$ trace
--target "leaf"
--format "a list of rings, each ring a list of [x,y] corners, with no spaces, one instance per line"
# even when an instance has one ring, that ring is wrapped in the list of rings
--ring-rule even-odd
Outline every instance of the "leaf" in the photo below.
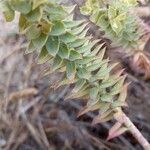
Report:
[[[86,20],[81,20],[77,21],[79,20],[75,21],[68,21],[67,20],[63,21],[63,22],[66,28],[72,28],[78,26],[84,22]]]
[[[65,77],[65,78],[61,80],[55,89],[56,89],[61,86],[75,83],[76,81],[76,79],[70,80]]]
[[[101,50],[98,54],[100,60],[102,60],[103,59],[105,54],[106,48],[105,48],[101,49]]]
[[[75,87],[73,88],[72,92],[76,93],[81,90],[84,85],[86,84],[86,80],[84,79],[80,79],[75,83]]]
[[[122,101],[123,102],[116,100],[118,101],[114,101],[111,105],[111,108],[115,108],[119,107],[128,106],[127,103]]]
[[[100,59],[104,56],[105,52],[105,49],[102,50],[101,48],[105,45],[104,44],[105,43],[99,44],[98,47],[97,45],[95,49],[91,51],[91,56],[93,56],[97,55],[98,51],[99,52],[98,56],[99,54]],[[102,52],[102,56],[100,58],[100,52],[101,54]]]
[[[109,136],[108,134],[107,140],[113,139],[113,138],[117,137],[122,134],[126,131],[129,129],[118,122],[109,130]]]
[[[63,7],[65,11],[69,14],[75,9],[76,5],[71,5],[73,6],[65,6]]]
[[[66,32],[63,22],[59,21],[55,21],[53,24],[51,31],[49,34],[54,36],[58,36],[64,34]]]
[[[85,90],[82,90],[76,93],[72,93],[72,94],[66,96],[65,99],[65,100],[70,99],[75,99],[86,96],[87,94],[88,96],[88,89],[83,89]]]
[[[26,33],[26,35],[29,41],[30,40],[35,39],[39,37],[41,33],[40,27],[39,29],[36,24],[34,24],[32,25],[31,26],[27,28]]]
[[[90,28],[86,28],[85,30],[78,35],[78,38],[85,38],[89,29]]]
[[[86,41],[82,47],[77,48],[77,51],[81,53],[84,53],[84,55],[88,54],[89,56],[89,53],[91,57],[92,55],[91,56],[92,52],[91,51],[93,46],[99,42],[101,40],[93,40],[95,41],[90,42],[92,41],[88,42],[90,41]],[[94,54],[94,56],[95,56],[95,55]]]
[[[86,38],[82,39],[77,39],[73,42],[69,43],[69,46],[75,48],[76,48],[83,45],[87,40]]]
[[[10,6],[9,6],[7,2],[1,2],[0,4],[2,8],[1,8],[6,21],[9,22],[10,22],[14,19],[15,15],[14,9],[13,11]]]
[[[33,4],[32,8],[33,10],[40,6],[41,5],[47,2],[47,0],[33,0]]]
[[[44,10],[48,16],[50,20],[60,20],[64,19],[67,14],[67,13],[64,9],[62,5],[52,4],[48,4],[50,5],[45,5]]]
[[[67,77],[69,80],[73,80],[75,77],[76,71],[76,67],[75,62],[73,62],[69,61],[68,63],[67,61],[66,67],[66,71]]]
[[[111,120],[113,118],[114,112],[109,110],[108,111],[100,115],[96,116],[93,120],[92,124],[95,125],[95,124],[105,122]]]
[[[105,94],[104,94],[100,97],[101,101],[106,102],[112,102],[113,98],[113,96],[108,93],[107,93]]]
[[[19,21],[19,28],[20,32],[24,31],[28,26],[29,25],[24,15],[20,14]]]
[[[97,97],[99,90],[97,87],[94,87],[89,90],[90,99],[95,100]]]
[[[44,47],[43,47],[38,57],[38,64],[41,64],[46,62],[52,58],[53,57],[49,55],[47,49]]]
[[[125,102],[127,95],[127,90],[129,83],[126,83],[122,88],[118,98],[118,101],[123,102]]]
[[[72,50],[70,51],[69,60],[74,61],[78,59],[82,59],[82,55],[76,51],[74,50]]]
[[[102,102],[101,100],[100,104],[100,108],[99,113],[102,114],[109,110],[111,107],[111,103],[109,102]]]
[[[74,18],[74,14],[70,14],[63,19],[64,26],[66,21],[67,21],[67,22],[75,20],[72,18]],[[67,28],[66,25],[65,27]]]
[[[100,84],[99,88],[107,88],[113,86],[120,78],[116,76],[111,76],[106,80],[102,80],[104,81]]]
[[[39,6],[39,8],[37,8],[32,11],[25,16],[28,21],[31,22],[40,21],[40,20],[42,17],[42,10]]]
[[[118,21],[122,21],[125,20],[127,15],[125,14],[127,13],[123,13],[119,14],[116,18]]]
[[[100,63],[92,63],[91,65],[87,66],[87,68],[86,69],[91,72],[92,71],[94,71],[101,67]]]
[[[37,49],[36,48],[33,43],[32,41],[31,41],[28,46],[25,52],[25,54],[28,54],[33,52]]]
[[[102,79],[108,75],[109,75],[109,72],[117,65],[119,64],[117,63],[116,63],[108,67],[106,66],[108,65],[107,62],[107,60],[105,64],[104,62],[104,64],[101,68],[97,73],[96,76],[99,78],[97,79]]]
[[[51,31],[52,25],[52,23],[48,21],[43,20],[40,22],[41,28],[42,33],[47,34]]]
[[[41,35],[36,39],[35,39],[32,41],[34,45],[37,49],[41,49],[45,44],[47,40],[48,36],[45,34],[41,33]]]
[[[52,56],[56,56],[56,54],[57,54],[59,50],[60,42],[58,38],[59,37],[50,36],[49,37],[46,43],[46,47],[50,55],[51,53]]]
[[[117,11],[114,7],[110,6],[109,5],[108,12],[108,16],[110,20],[116,17],[117,15]]]
[[[95,104],[91,106],[86,106],[82,109],[81,110],[78,114],[78,118],[79,117],[84,114],[90,111],[92,111],[96,110],[100,108],[100,104],[98,103]]]
[[[63,62],[63,61],[57,54],[53,61],[53,64],[51,69],[53,70],[51,71],[54,71],[61,67],[61,66]]]
[[[76,60],[76,63],[82,65],[88,64],[90,62],[95,58],[92,57],[84,57],[80,60]]]
[[[59,48],[58,55],[63,59],[68,59],[70,54],[70,50],[69,50],[67,45],[63,43],[61,43]]]
[[[66,33],[60,36],[60,40],[66,43],[68,43],[72,42],[76,40],[76,37],[72,34],[68,32],[66,32]]]
[[[107,67],[108,67],[108,61],[107,61],[103,64],[102,64],[101,68],[99,70],[96,74],[97,75],[92,76],[90,80],[92,82],[96,81],[97,80],[103,79],[107,76],[108,76],[110,71],[109,70]]]
[[[91,73],[89,72],[84,68],[79,68],[77,72],[77,76],[82,79],[87,79],[87,80],[91,77]]]
[[[81,47],[77,48],[77,50],[79,53],[83,53],[87,51],[90,51],[93,46],[94,45],[90,43],[86,43],[88,44],[85,44]]]
[[[76,35],[80,34],[85,28],[87,25],[87,23],[85,23],[80,26],[76,28],[75,28],[70,32]]]
[[[126,77],[127,76],[125,76],[121,77],[121,78],[112,88],[110,92],[112,94],[110,95],[115,95],[119,93],[120,93],[121,89],[122,86]]]
[[[112,29],[116,34],[119,34],[121,31],[123,27],[120,21],[116,18],[114,19],[111,21],[110,21]]]
[[[30,2],[26,0],[11,0],[11,2],[10,3],[14,10],[17,11],[21,12],[23,14],[28,14],[31,10],[32,9],[31,6],[31,2]]]

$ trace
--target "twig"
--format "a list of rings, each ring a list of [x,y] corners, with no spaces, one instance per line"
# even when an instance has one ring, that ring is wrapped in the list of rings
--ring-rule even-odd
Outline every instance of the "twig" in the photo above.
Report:
[[[36,95],[38,92],[39,91],[35,88],[27,88],[16,92],[14,92],[9,95],[7,99],[8,102],[16,100],[27,97]],[[2,106],[3,105],[5,101],[1,100],[0,106]]]
[[[26,42],[25,44],[23,44],[19,43],[12,51],[1,60],[0,59],[0,64],[3,64],[1,63],[10,57],[14,54],[15,54],[22,49],[26,48],[27,46]]]
[[[38,92],[38,90],[34,88],[28,88],[24,89],[20,91],[15,92],[11,94],[10,95],[8,99],[10,101],[15,100],[26,97],[36,95]]]
[[[127,128],[128,126],[128,129],[133,136],[141,145],[144,149],[145,150],[150,150],[150,146],[149,142],[148,142],[137,128],[126,115],[127,114],[122,113],[121,115],[117,115],[116,118],[116,120],[120,122],[121,123],[123,123]]]

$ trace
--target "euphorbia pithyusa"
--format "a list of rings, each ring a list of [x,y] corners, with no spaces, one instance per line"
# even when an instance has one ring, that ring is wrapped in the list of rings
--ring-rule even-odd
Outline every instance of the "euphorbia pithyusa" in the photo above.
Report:
[[[99,114],[94,118],[93,123],[105,122],[114,118],[121,123],[117,127],[114,131],[114,127],[110,130],[109,139],[118,135],[122,133],[127,130],[130,126],[126,126],[121,118],[123,114],[121,107],[126,105],[125,101],[127,93],[127,88],[128,84],[123,84],[126,76],[122,74],[122,70],[112,74],[111,71],[118,64],[110,64],[109,59],[104,57],[106,47],[105,49],[104,43],[101,45],[99,40],[95,40],[92,36],[87,36],[88,27],[87,26],[87,22],[84,20],[74,20],[72,12],[75,6],[65,6],[61,4],[61,0],[5,0],[0,2],[3,9],[3,13],[7,21],[13,21],[16,12],[20,12],[19,21],[19,29],[20,33],[24,34],[29,44],[26,53],[30,53],[35,52],[38,54],[38,63],[46,63],[50,64],[49,69],[46,73],[47,74],[54,72],[63,72],[64,76],[58,84],[57,87],[68,84],[74,84],[74,89],[73,87],[72,93],[67,95],[66,99],[75,99],[80,98],[87,99],[87,104],[84,108],[79,114],[79,116],[89,111],[98,110]]]
[[[99,27],[101,27],[99,29],[105,32],[104,36],[112,41],[112,46],[120,46],[125,52],[126,56],[132,56],[134,57],[133,62],[136,66],[138,66],[144,71],[145,77],[146,78],[150,78],[150,61],[145,51],[144,52],[144,47],[146,43],[150,36],[150,31],[143,21],[139,18],[135,12],[136,8],[138,4],[137,0],[115,0],[111,1],[107,0],[106,1],[100,0],[86,0],[84,5],[81,8],[81,12],[86,15],[90,15],[90,20]]]

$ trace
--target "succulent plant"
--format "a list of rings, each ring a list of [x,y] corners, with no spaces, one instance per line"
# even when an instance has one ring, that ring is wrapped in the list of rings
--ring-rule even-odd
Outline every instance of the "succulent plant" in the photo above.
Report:
[[[6,19],[6,21],[12,21],[14,17],[16,11],[20,13],[19,22],[19,31],[25,35],[29,43],[26,53],[37,52],[38,54],[38,62],[43,63],[47,62],[50,64],[50,68],[46,74],[54,72],[64,72],[64,78],[60,81],[58,86],[69,84],[75,84],[71,94],[69,94],[66,98],[74,99],[82,97],[88,99],[87,105],[80,113],[80,115],[89,111],[99,109],[99,114],[94,120],[94,122],[101,122],[109,120],[113,118],[114,113],[116,113],[116,108],[120,108],[125,105],[126,91],[126,85],[124,85],[125,76],[120,76],[122,71],[115,74],[111,74],[111,71],[117,64],[110,65],[109,60],[104,58],[105,48],[104,44],[99,44],[99,40],[94,40],[92,37],[86,36],[88,30],[87,23],[83,20],[73,20],[73,16],[71,13],[75,6],[65,6],[61,5],[58,1],[46,0],[39,1],[37,0],[10,0],[6,1],[3,1],[5,8],[3,12]]]
[[[128,129],[130,130],[130,124],[132,128],[131,132],[137,137],[141,133],[136,134],[134,131],[135,127],[122,111],[121,107],[126,105],[125,101],[127,94],[127,90],[128,84],[124,84],[125,75],[121,75],[123,71],[119,71],[115,73],[112,73],[112,69],[118,64],[110,64],[109,59],[104,57],[106,48],[104,43],[100,43],[100,40],[96,40],[91,36],[87,36],[88,29],[86,20],[74,20],[72,12],[76,6],[66,6],[62,4],[62,0],[1,0],[0,5],[6,21],[12,21],[15,16],[15,12],[19,12],[19,22],[18,24],[20,33],[24,35],[29,43],[25,53],[37,52],[38,56],[38,63],[42,64],[47,62],[49,65],[49,70],[48,70],[42,74],[49,74],[55,72],[60,72],[64,73],[63,79],[60,80],[57,87],[69,84],[74,84],[74,87],[71,93],[66,96],[66,99],[76,99],[80,98],[87,99],[87,105],[80,111],[79,116],[89,111],[99,110],[99,114],[94,118],[93,123],[105,122],[114,118],[118,121],[110,130],[108,139],[112,138],[121,134]],[[110,31],[110,35],[121,42],[123,42],[124,35],[126,34],[126,40],[127,44],[133,44],[133,46],[137,36],[135,33],[136,29],[136,23],[134,23],[128,28],[130,20],[132,22],[132,16],[128,15],[126,10],[135,5],[135,0],[126,0],[114,1],[110,7],[108,2],[110,1],[88,0],[86,4],[82,9],[82,12],[85,11],[92,14],[92,19],[98,26],[100,23],[104,30]],[[99,5],[108,7],[99,9]],[[147,142],[144,147],[150,147]],[[120,8],[125,5],[127,7]],[[126,31],[125,28],[129,29]]]
[[[104,2],[102,0],[98,1],[98,0],[97,1],[87,0],[85,4],[81,7],[81,11],[83,14],[90,15],[90,20],[100,27],[100,31],[101,30],[105,32],[105,37],[109,38],[115,45],[124,47],[126,49],[130,49],[129,53],[127,54],[132,54],[134,53],[134,49],[139,49],[139,40],[142,35],[143,31],[144,32],[142,28],[140,27],[139,23],[136,18],[137,18],[135,14],[132,12],[136,5],[137,5],[137,1],[135,0],[116,0],[110,1],[108,0]],[[89,3],[92,1],[92,5]]]

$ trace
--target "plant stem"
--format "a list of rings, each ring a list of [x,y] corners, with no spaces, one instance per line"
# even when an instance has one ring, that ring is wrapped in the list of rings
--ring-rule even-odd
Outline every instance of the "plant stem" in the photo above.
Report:
[[[126,115],[126,113],[125,115],[122,111],[122,115],[120,117],[116,117],[117,121],[121,122],[122,123],[126,126],[128,127],[128,129],[130,132],[134,137],[141,145],[144,149],[145,150],[150,150],[150,146],[149,142],[148,142],[137,128]]]

